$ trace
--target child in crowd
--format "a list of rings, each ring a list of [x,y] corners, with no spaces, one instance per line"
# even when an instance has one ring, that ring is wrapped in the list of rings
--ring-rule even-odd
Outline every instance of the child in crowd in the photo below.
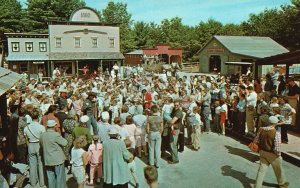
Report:
[[[93,185],[94,183],[94,178],[96,171],[97,173],[97,183],[100,183],[102,176],[102,145],[103,144],[99,143],[99,137],[98,135],[94,135],[93,138],[94,143],[89,146],[88,151],[90,159],[90,163],[89,161],[90,167],[90,180],[89,185]]]
[[[156,188],[158,185],[158,173],[156,168],[152,166],[146,166],[144,169],[144,176],[150,188]]]
[[[220,126],[222,130],[222,134],[225,135],[225,124],[227,117],[228,110],[227,105],[223,100],[220,100],[221,109],[220,110]]]
[[[192,134],[191,136],[192,140],[192,144],[195,151],[196,149],[196,151],[200,149],[200,141],[201,127],[203,124],[201,120],[201,118],[199,114],[199,109],[196,105],[194,108],[193,106],[193,111],[190,115],[192,118],[192,122],[191,120],[192,126]]]
[[[271,101],[269,107],[270,105],[270,110],[271,110],[276,107],[279,107],[278,100],[278,98],[276,97],[272,97]]]
[[[131,143],[130,138],[129,140],[128,138],[124,140],[127,150],[133,155],[133,159],[128,161],[128,167],[134,180],[136,186],[134,187],[137,188],[139,187],[138,180],[136,172],[136,164],[134,159],[135,157],[135,153],[133,148],[131,148]]]
[[[245,109],[246,111],[246,105],[245,94],[240,94],[239,101],[237,105],[238,113],[238,119],[237,124],[239,132],[238,130],[238,132],[242,135],[246,134],[245,133],[245,126],[246,118],[246,114]]]
[[[71,151],[71,156],[72,170],[73,176],[76,180],[78,184],[78,188],[83,188],[85,183],[86,177],[85,171],[85,167],[88,163],[89,159],[89,156],[87,152],[83,149],[87,144],[86,137],[84,136],[80,136],[76,138],[73,144],[74,144],[74,146]]]
[[[215,109],[214,124],[215,128],[217,133],[221,133],[220,126],[220,115],[221,109],[219,101],[217,101],[219,100],[215,101]]]

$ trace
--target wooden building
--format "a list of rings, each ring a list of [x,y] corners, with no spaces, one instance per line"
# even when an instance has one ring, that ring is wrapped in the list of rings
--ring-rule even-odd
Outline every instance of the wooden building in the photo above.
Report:
[[[288,50],[270,38],[268,37],[262,37],[240,36],[214,36],[199,52],[200,61],[199,66],[199,71],[202,73],[215,73],[219,72],[223,75],[237,74],[245,74],[249,66],[252,67],[253,62],[257,61],[258,59],[288,52]]]
[[[166,44],[158,44],[153,48],[144,48],[140,50],[136,50],[132,52],[125,54],[125,64],[130,65],[135,65],[143,63],[150,64],[153,62],[164,62],[168,64],[175,62],[181,63],[182,61],[182,49],[180,48],[171,48],[170,45]]]

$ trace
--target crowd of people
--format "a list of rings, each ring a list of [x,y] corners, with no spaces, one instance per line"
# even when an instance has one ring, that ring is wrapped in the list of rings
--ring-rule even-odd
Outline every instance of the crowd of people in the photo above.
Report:
[[[118,73],[119,69],[113,69],[114,76],[105,72],[98,72],[96,77],[88,78],[72,77],[66,79],[55,73],[51,82],[24,79],[13,89],[9,91],[7,101],[10,114],[10,132],[8,141],[10,147],[2,148],[0,157],[1,163],[9,156],[16,163],[29,163],[30,182],[31,186],[45,186],[44,170],[47,177],[47,187],[66,187],[65,169],[72,173],[78,184],[82,188],[85,184],[92,185],[103,180],[105,187],[127,187],[132,175],[134,180],[133,184],[138,188],[139,182],[136,173],[135,157],[148,158],[149,165],[156,168],[161,167],[161,158],[166,158],[170,164],[179,163],[178,152],[183,152],[186,145],[190,145],[193,150],[198,151],[200,147],[200,137],[202,132],[214,132],[225,135],[227,130],[256,139],[256,143],[263,143],[263,138],[259,139],[264,130],[270,130],[269,126],[274,123],[275,132],[281,135],[280,141],[272,132],[267,145],[266,154],[261,154],[261,165],[263,157],[268,162],[270,157],[278,159],[278,169],[281,165],[280,152],[274,152],[274,143],[280,142],[288,144],[288,138],[287,131],[289,126],[294,126],[300,90],[293,78],[286,80],[275,71],[273,74],[267,74],[264,78],[253,81],[251,77],[240,77],[239,83],[233,86],[230,82],[230,78],[219,75],[214,76],[200,75],[187,77],[183,75],[166,73],[166,71],[159,72],[146,76],[143,71],[130,72],[121,78]],[[257,186],[260,188],[265,171],[265,167],[260,167]],[[278,185],[285,185],[285,180],[278,178]],[[3,177],[7,178],[6,170],[1,169]],[[154,170],[148,167],[144,172],[151,172]],[[158,186],[156,182],[151,183],[152,187]],[[275,116],[279,121],[271,120]],[[260,150],[265,150],[263,144]]]

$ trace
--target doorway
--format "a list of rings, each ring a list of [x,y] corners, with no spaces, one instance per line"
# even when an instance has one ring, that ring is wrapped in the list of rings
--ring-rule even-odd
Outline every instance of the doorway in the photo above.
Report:
[[[220,56],[216,55],[211,55],[209,59],[209,72],[220,72],[221,70],[221,60]]]

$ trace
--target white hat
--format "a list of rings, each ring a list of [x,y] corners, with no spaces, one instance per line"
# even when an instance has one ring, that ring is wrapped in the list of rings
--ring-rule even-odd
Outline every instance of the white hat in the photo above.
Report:
[[[103,120],[108,120],[110,117],[108,112],[107,111],[103,111],[105,112],[102,112],[101,116]]]
[[[80,118],[80,122],[85,123],[89,121],[89,117],[86,115],[85,115]]]
[[[274,124],[278,123],[279,120],[278,119],[276,116],[270,116],[269,119],[269,123]]]
[[[94,78],[97,80],[99,80],[99,77]]]
[[[55,126],[57,124],[55,120],[48,120],[47,123],[47,127],[51,127],[50,128]]]

